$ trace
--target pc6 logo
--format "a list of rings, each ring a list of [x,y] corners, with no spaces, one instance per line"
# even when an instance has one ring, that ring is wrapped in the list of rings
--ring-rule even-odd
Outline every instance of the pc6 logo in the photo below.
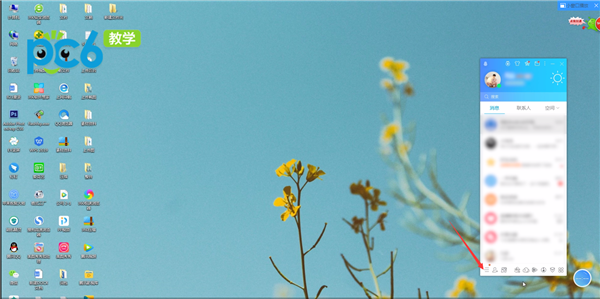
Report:
[[[99,47],[95,46],[94,42],[99,33],[92,31],[81,51],[80,56],[80,60],[75,59],[67,60],[71,53],[66,49],[61,48],[68,46],[74,49],[78,47],[79,43],[72,39],[61,39],[63,33],[56,34],[56,30],[52,30],[51,35],[47,33],[40,38],[35,40],[27,39],[27,74],[34,74],[34,65],[43,66],[48,65],[54,58],[54,62],[58,67],[53,69],[43,68],[46,73],[51,74],[57,73],[60,68],[70,68],[76,66],[81,61],[83,65],[89,68],[94,68],[100,65],[103,59],[103,54]],[[87,58],[90,53],[95,53],[95,58],[92,62]],[[50,41],[52,39],[58,40],[53,47]]]

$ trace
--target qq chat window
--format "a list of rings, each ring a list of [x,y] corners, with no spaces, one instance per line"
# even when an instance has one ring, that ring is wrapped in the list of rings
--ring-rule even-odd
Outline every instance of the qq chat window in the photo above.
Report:
[[[567,60],[555,58],[481,58],[480,63],[480,173],[481,177],[480,190],[481,255],[484,266],[480,271],[482,276],[566,276],[567,222]]]

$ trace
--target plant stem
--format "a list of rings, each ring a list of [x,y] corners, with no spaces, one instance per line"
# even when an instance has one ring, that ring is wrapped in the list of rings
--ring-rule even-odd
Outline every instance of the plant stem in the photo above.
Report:
[[[377,294],[380,299],[381,297],[381,295],[379,287],[378,280],[374,272],[373,268],[372,263],[369,263],[369,267],[371,274],[373,278],[376,289]]]
[[[280,275],[285,280],[289,283],[301,289],[302,289],[302,287],[293,282],[286,277],[278,268],[274,262],[271,256],[268,258],[270,259],[273,266]]]
[[[370,241],[369,243],[370,238],[369,221],[369,214],[368,203],[369,202],[365,201],[365,218],[367,231],[363,233],[363,237],[365,240],[365,245],[367,252],[369,264],[369,269],[373,278],[378,298],[381,298],[381,294],[379,286],[377,277],[375,273],[372,265],[372,261],[370,252],[372,247]]]
[[[393,299],[394,293],[394,272],[393,265],[395,261],[394,254],[393,252],[390,252],[391,259],[390,264],[390,285],[391,291],[390,295],[390,299]]]
[[[303,248],[302,236],[301,225],[301,219],[300,215],[301,211],[299,209],[296,216],[299,240],[300,252],[302,269],[303,283],[303,290],[305,297],[305,299],[309,299],[307,287],[306,273],[305,268],[305,256]],[[298,205],[300,205],[301,191],[302,191],[299,185],[299,182],[296,182],[298,193]]]

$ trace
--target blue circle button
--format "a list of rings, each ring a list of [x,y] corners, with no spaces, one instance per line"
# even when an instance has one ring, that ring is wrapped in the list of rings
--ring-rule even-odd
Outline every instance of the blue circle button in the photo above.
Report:
[[[14,173],[18,172],[19,168],[19,165],[16,163],[11,163],[9,166],[9,171],[13,173]]]
[[[12,199],[17,199],[19,197],[19,193],[18,191],[13,189],[9,191],[9,197]]]
[[[586,287],[591,283],[592,279],[591,273],[587,270],[585,269],[581,269],[577,271],[576,271],[573,277],[574,282],[577,286],[582,287]]]

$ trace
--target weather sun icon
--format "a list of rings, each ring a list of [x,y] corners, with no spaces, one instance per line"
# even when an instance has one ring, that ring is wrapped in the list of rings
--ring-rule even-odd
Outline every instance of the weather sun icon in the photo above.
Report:
[[[562,83],[566,80],[566,78],[562,72],[556,71],[558,72],[552,72],[552,76],[549,78],[552,80],[552,84],[556,84],[557,86]]]

